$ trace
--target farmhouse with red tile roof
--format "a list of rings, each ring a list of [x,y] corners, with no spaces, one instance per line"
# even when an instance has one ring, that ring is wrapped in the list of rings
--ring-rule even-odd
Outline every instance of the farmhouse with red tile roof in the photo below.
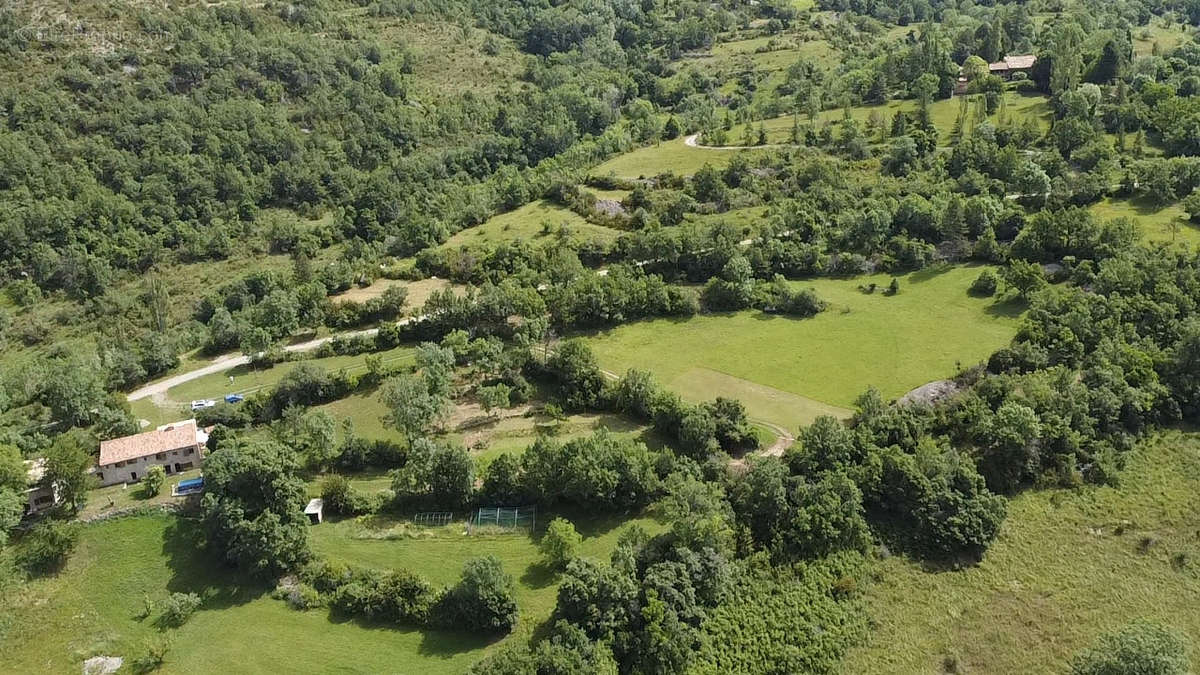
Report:
[[[207,441],[207,433],[198,427],[195,420],[191,419],[162,426],[154,430],[102,442],[96,474],[101,485],[110,485],[126,482],[135,482],[144,477],[147,469],[153,465],[162,465],[168,475],[202,466],[204,445]]]

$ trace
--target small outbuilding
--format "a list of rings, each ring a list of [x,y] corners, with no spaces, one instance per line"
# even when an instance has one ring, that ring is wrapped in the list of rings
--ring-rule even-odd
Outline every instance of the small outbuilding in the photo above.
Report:
[[[35,460],[27,460],[23,463],[27,473],[27,488],[25,492],[25,498],[24,515],[34,515],[51,508],[59,503],[60,499],[57,487],[45,481],[46,466],[45,459],[40,458]]]
[[[311,524],[320,524],[323,519],[323,499],[319,498],[314,498],[309,501],[304,512],[309,519]]]

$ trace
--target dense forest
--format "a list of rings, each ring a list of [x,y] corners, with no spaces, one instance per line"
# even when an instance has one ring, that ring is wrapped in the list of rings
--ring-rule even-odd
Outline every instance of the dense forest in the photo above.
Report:
[[[155,419],[125,396],[143,384],[243,355],[250,373],[286,372],[234,399],[190,410],[208,432],[204,495],[177,517],[194,529],[189,554],[209,557],[293,607],[381,625],[502,640],[472,665],[473,673],[829,673],[876,628],[862,595],[879,561],[898,555],[949,574],[981,564],[1000,535],[1013,500],[1030,491],[1118,488],[1130,456],[1152,435],[1200,422],[1200,167],[1200,0],[868,1],[357,0],[256,4],[89,3],[52,21],[31,2],[0,9],[0,596],[69,570],[99,442],[136,433]],[[620,373],[604,370],[593,340],[632,324],[745,314],[802,327],[852,312],[815,287],[836,280],[883,299],[918,291],[909,280],[969,267],[973,284],[959,292],[1014,323],[1010,341],[981,362],[929,373],[949,394],[894,400],[870,382],[845,415],[822,414],[780,430],[737,391],[677,388],[649,362]],[[502,555],[479,554],[445,585],[436,571],[346,562],[317,544],[304,504],[319,494],[329,515],[350,522],[521,504],[558,516],[536,534],[556,590],[534,629]],[[1186,627],[1141,622],[1100,637],[1071,659],[1073,673],[1188,673]],[[529,446],[480,459],[464,409],[492,424],[541,414],[546,420]],[[650,513],[661,528],[628,525],[602,557],[577,553],[582,539],[566,515],[627,521]],[[29,459],[63,503],[46,518],[23,518]],[[575,416],[620,420],[643,432],[547,433]],[[550,219],[487,239],[488,223],[537,205]],[[202,601],[174,593],[162,619],[178,632]],[[370,399],[384,410],[373,436],[346,410]],[[147,672],[171,662],[161,645],[134,664]],[[386,490],[366,493],[354,476],[386,476]],[[650,153],[704,156],[687,169]],[[645,162],[633,170],[605,169],[633,156]],[[441,283],[417,302],[410,289]]]

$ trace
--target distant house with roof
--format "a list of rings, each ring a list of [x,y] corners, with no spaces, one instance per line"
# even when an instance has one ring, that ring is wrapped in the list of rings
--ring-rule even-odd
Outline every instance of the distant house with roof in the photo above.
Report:
[[[25,500],[24,515],[34,515],[51,508],[59,503],[59,495],[56,487],[45,482],[45,459],[40,458],[33,460],[28,460],[24,462],[27,473],[28,486],[25,492]]]
[[[1035,55],[1027,54],[1025,55],[1013,55],[1004,57],[1001,61],[989,64],[989,70],[990,74],[999,76],[1007,80],[1011,80],[1016,73],[1022,72],[1027,74],[1031,73],[1036,63],[1037,59]]]
[[[162,466],[169,475],[201,466],[203,462],[203,451],[209,435],[198,426],[194,418],[161,426],[154,430],[102,442],[95,475],[102,486],[138,481],[145,476],[147,469],[154,465]]]
[[[989,74],[998,76],[1005,80],[1012,80],[1016,73],[1023,73],[1030,75],[1038,59],[1034,54],[1005,56],[1002,60],[988,64],[988,70]],[[955,95],[963,95],[968,92],[970,81],[964,69],[960,67],[954,90]]]

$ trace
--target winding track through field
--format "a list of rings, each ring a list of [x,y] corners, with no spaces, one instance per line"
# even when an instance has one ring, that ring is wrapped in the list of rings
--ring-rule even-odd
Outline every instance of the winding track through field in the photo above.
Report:
[[[225,371],[250,363],[250,358],[245,355],[226,355],[203,367],[148,384],[128,394],[126,399],[134,401],[149,397],[157,401],[164,401],[168,390],[172,388],[208,375]],[[362,336],[375,336],[378,332],[377,328],[341,333],[283,347],[284,351],[291,352],[311,351],[337,338],[352,338]],[[414,320],[410,318],[398,321],[401,326]]]
[[[180,385],[216,373],[223,372],[249,363],[249,357],[245,355],[230,355],[217,360],[203,367],[148,384],[126,395],[129,401],[134,401],[149,397],[157,403],[168,403],[167,390]],[[752,422],[768,429],[776,435],[776,441],[769,446],[759,451],[760,455],[779,457],[794,443],[795,437],[786,428],[771,422],[755,418],[747,418]],[[378,332],[377,328],[341,333],[291,345],[284,346],[284,351],[297,352],[311,351],[337,338],[350,338],[362,336],[375,336]],[[614,372],[602,370],[603,375],[610,380],[619,380],[620,376]],[[425,317],[415,317],[401,320],[398,324],[403,325]]]

